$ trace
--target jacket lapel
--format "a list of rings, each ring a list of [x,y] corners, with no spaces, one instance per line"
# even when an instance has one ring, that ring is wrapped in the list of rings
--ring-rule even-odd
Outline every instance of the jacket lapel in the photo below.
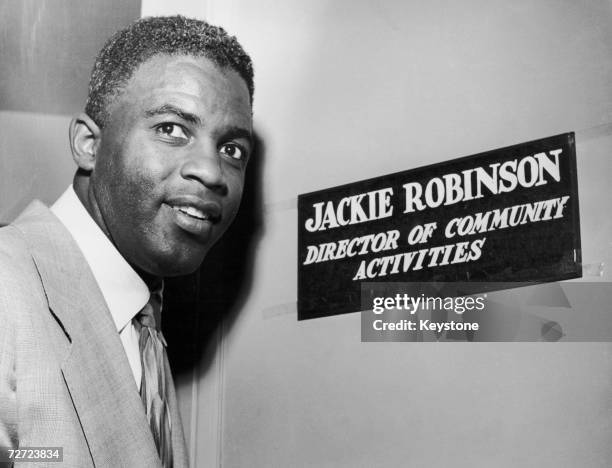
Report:
[[[66,229],[45,206],[35,201],[14,224],[23,232],[29,245],[46,293],[50,309],[62,326],[72,344],[62,364],[62,373],[77,413],[95,466],[105,466],[156,467],[161,466],[139,394],[120,339],[101,292],[82,254]]]
[[[185,467],[189,466],[188,457],[181,419],[176,397],[174,384],[169,364],[167,359],[165,359],[165,374],[167,377],[168,401],[171,421],[172,433],[172,440],[174,467]]]

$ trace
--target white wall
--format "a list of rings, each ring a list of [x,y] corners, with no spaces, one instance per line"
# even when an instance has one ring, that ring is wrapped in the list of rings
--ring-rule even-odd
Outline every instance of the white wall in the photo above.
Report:
[[[255,115],[258,128],[266,144],[264,186],[267,209],[252,293],[224,344],[221,459],[223,466],[239,467],[502,466],[609,466],[612,461],[612,349],[609,344],[390,344],[360,343],[359,314],[297,323],[296,318],[296,195],[305,192],[573,130],[577,131],[584,263],[612,262],[610,215],[611,139],[583,130],[612,122],[612,11],[608,1],[471,1],[395,2],[355,1],[237,1],[216,3],[215,19],[240,38],[255,60],[257,76]]]
[[[580,208],[584,264],[612,263],[610,209],[612,198],[612,6],[607,0],[454,1],[288,0],[182,2],[185,6],[149,2],[154,13],[195,12],[237,34],[256,64],[255,121],[265,145],[263,187],[265,204],[264,234],[258,248],[253,286],[214,363],[194,384],[184,384],[182,394],[197,396],[191,433],[196,466],[259,467],[481,466],[604,467],[612,463],[612,347],[607,343],[506,344],[360,343],[359,314],[296,322],[297,194],[569,131],[577,131]],[[587,277],[593,280],[611,280],[608,268],[603,278]]]

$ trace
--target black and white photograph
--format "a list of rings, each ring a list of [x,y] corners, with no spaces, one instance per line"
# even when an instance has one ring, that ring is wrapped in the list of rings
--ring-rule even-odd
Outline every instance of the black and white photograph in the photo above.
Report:
[[[612,463],[612,4],[609,0],[428,1],[318,0],[0,0],[0,467],[252,468],[459,467],[608,468]]]

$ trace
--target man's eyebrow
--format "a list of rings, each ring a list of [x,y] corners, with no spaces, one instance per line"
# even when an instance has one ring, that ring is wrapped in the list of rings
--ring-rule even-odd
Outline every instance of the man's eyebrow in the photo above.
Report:
[[[233,126],[226,129],[222,134],[224,140],[244,138],[248,140],[251,146],[253,146],[254,140],[251,130],[241,127]]]
[[[145,110],[145,117],[151,117],[159,115],[170,114],[174,114],[182,119],[195,125],[201,125],[201,120],[197,115],[187,112],[173,105],[169,104],[165,104],[161,106],[153,109]]]

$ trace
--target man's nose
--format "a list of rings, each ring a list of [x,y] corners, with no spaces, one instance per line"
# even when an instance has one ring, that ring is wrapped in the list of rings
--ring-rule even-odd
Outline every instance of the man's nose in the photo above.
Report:
[[[221,159],[215,144],[209,143],[203,143],[192,148],[184,162],[181,168],[181,175],[186,179],[198,181],[209,189],[217,191],[225,191],[227,188]]]

